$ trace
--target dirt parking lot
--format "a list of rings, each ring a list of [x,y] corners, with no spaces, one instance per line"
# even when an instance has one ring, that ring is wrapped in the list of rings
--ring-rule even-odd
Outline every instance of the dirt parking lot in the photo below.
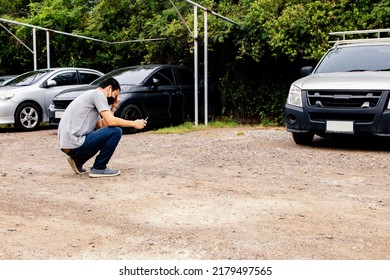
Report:
[[[180,134],[157,134],[150,132],[124,136],[110,163],[111,167],[120,169],[122,174],[116,178],[93,179],[85,175],[73,175],[64,155],[57,147],[55,128],[26,133],[18,133],[8,129],[0,129],[0,259],[213,259],[268,259],[272,260],[303,259],[364,259],[390,259],[390,168],[389,159],[390,141],[377,141],[359,142],[316,139],[313,146],[305,147],[296,145],[284,128],[239,127],[241,128],[216,129]]]

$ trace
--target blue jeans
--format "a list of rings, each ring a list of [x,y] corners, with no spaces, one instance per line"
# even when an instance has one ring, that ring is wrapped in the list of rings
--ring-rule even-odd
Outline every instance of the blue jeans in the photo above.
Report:
[[[94,131],[87,135],[86,134],[85,142],[78,148],[69,150],[68,156],[70,156],[81,166],[100,151],[100,153],[96,156],[93,167],[95,169],[105,169],[115,150],[121,138],[122,134],[122,129],[119,127],[105,127]]]

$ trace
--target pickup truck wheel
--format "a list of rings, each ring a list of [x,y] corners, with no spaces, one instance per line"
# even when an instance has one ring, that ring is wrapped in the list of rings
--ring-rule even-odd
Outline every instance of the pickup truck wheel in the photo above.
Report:
[[[309,145],[311,144],[314,137],[314,134],[312,133],[295,133],[293,132],[292,134],[294,142],[297,144],[302,145]]]

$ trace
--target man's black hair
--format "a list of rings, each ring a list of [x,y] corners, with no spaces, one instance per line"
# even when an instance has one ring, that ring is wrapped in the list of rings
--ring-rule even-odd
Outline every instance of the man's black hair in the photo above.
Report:
[[[107,88],[106,87],[111,85],[113,91],[118,90],[120,91],[121,90],[119,82],[114,78],[110,77],[102,81],[99,85],[99,87],[103,88]]]

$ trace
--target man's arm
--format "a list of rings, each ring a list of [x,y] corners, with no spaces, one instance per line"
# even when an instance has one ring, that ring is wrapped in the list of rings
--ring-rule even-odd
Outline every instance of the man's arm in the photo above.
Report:
[[[114,116],[112,112],[110,110],[106,110],[99,113],[102,117],[102,119],[97,122],[97,128],[99,128],[107,126],[130,127],[137,129],[142,129],[146,126],[147,122],[146,120],[140,119],[134,121],[126,120]]]

